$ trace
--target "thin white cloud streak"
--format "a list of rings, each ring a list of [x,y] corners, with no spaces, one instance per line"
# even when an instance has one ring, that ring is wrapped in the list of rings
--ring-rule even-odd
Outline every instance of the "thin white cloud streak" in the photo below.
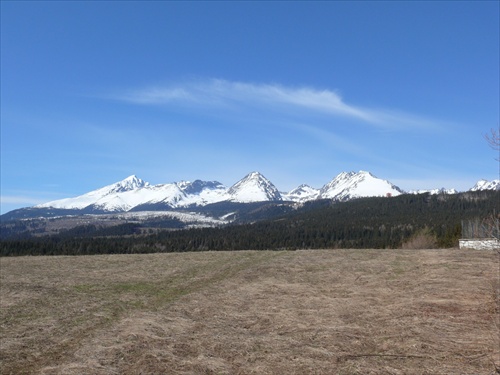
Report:
[[[0,210],[1,214],[13,210],[17,208],[25,207],[29,207],[40,204],[50,201],[63,198],[71,195],[69,194],[64,194],[60,192],[54,192],[43,190],[38,191],[24,190],[5,190],[5,194],[0,196]]]
[[[162,104],[171,102],[176,101],[197,101],[196,99],[188,90],[180,88],[172,88],[166,89],[154,88],[149,89],[137,91],[138,92],[132,92],[120,98],[126,100],[140,104]]]
[[[24,196],[14,195],[4,195],[0,197],[0,202],[2,205],[5,204],[9,204],[30,205],[34,205],[43,203],[48,201],[50,199],[41,199],[37,197]]]
[[[334,133],[312,125],[292,123],[288,125],[301,132],[320,141],[329,145],[339,150],[342,150],[354,155],[358,155],[366,154],[366,149],[358,144],[354,143],[343,137],[341,137],[335,134]]]
[[[307,110],[316,113],[334,116],[341,116],[382,128],[393,129],[426,128],[435,130],[441,128],[443,123],[439,121],[393,109],[370,109],[348,104],[343,99],[338,93],[330,90],[321,90],[305,87],[294,88],[276,84],[261,84],[237,82],[216,79],[195,82],[191,81],[177,86],[155,87],[130,91],[124,94],[115,96],[114,99],[126,101],[137,104],[150,105],[174,105],[211,107],[215,106],[232,107],[244,107],[249,106],[287,112],[291,109]]]

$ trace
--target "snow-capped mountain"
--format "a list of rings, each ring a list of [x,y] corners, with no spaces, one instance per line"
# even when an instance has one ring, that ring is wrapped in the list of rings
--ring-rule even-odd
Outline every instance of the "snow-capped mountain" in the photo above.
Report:
[[[343,172],[338,175],[331,181],[322,187],[319,194],[319,198],[324,199],[331,199],[339,201],[344,201],[361,197],[388,196],[396,196],[404,193],[401,189],[387,181],[380,179],[365,171],[361,171],[357,173],[353,172]]]
[[[75,209],[79,210],[113,212],[125,212],[134,209],[148,210],[152,207],[167,209],[183,208],[195,206],[202,206],[223,201],[230,201],[243,203],[265,201],[282,201],[281,195],[273,184],[258,172],[253,172],[243,178],[228,189],[221,182],[195,180],[194,182],[184,181],[174,183],[151,185],[135,176],[131,176],[122,181],[116,183],[73,198],[67,198],[38,205],[34,208]]]
[[[488,180],[480,180],[469,190],[472,191],[493,190],[500,190],[500,180],[486,181]]]
[[[52,210],[71,210],[71,214],[80,213],[110,213],[152,211],[169,211],[179,209],[193,209],[215,203],[226,202],[240,203],[261,202],[294,202],[301,203],[318,199],[330,199],[338,201],[344,201],[360,197],[391,196],[397,196],[405,192],[388,181],[378,178],[366,171],[358,172],[342,172],[318,190],[307,185],[301,185],[287,193],[280,193],[276,187],[266,178],[258,172],[252,172],[229,188],[216,181],[206,181],[196,180],[192,182],[184,181],[164,184],[152,185],[133,175],[121,181],[73,198],[67,198],[49,202],[35,206],[25,215],[34,215],[37,209]],[[500,180],[489,181],[481,180],[470,190],[500,190]],[[457,193],[455,189],[416,190],[409,193],[417,194],[425,193],[436,194],[442,193],[449,194]]]
[[[138,191],[150,187],[149,183],[142,180],[134,175],[133,175],[121,181],[104,187],[90,192],[74,198],[67,198],[49,202],[34,207],[43,208],[78,209],[82,209],[92,205],[100,207],[105,210],[114,211],[125,211],[130,208],[129,199],[124,199],[125,196],[135,197]]]
[[[313,188],[305,184],[303,184],[287,193],[281,193],[282,199],[285,201],[304,202],[314,200],[318,198],[320,191],[320,189]]]
[[[193,182],[189,182],[183,181],[176,184],[184,194],[181,200],[177,201],[175,205],[169,204],[170,206],[175,207],[202,206],[212,203],[216,203],[227,199],[226,195],[227,188],[221,183],[217,181],[206,181],[196,180]]]
[[[41,204],[34,207],[39,208],[79,209],[90,208],[94,210],[112,212],[123,212],[128,211],[138,206],[157,205],[162,205],[168,208],[173,208],[184,207],[192,205],[203,205],[220,201],[225,199],[226,188],[220,183],[215,181],[209,182],[205,182],[198,180],[191,182],[184,181],[175,183],[152,185],[134,176],[130,176],[124,180],[119,182],[74,198],[68,198]]]
[[[229,188],[227,192],[230,201],[243,203],[263,201],[281,201],[282,199],[281,195],[276,187],[271,182],[258,172],[252,172]]]
[[[134,175],[133,175],[117,183],[108,186],[103,188],[102,190],[107,191],[108,194],[115,193],[123,192],[137,189],[150,185],[146,182]]]
[[[196,180],[193,182],[183,181],[177,184],[182,191],[186,194],[199,194],[205,191],[210,190],[215,190],[226,189],[224,185],[217,181],[206,181]]]
[[[359,197],[397,195],[402,194],[401,190],[387,181],[379,179],[368,172],[342,172],[321,189],[316,189],[306,185],[301,185],[288,193],[281,194],[272,182],[258,172],[252,172],[229,188],[216,181],[205,181],[197,180],[193,182],[183,181],[176,183],[152,185],[139,179],[135,176],[131,176],[122,181],[74,198],[70,198],[46,203],[35,207],[44,208],[81,209],[90,207],[96,210],[114,212],[121,212],[128,211],[137,207],[144,210],[153,205],[170,209],[205,205],[225,201],[244,203],[266,201],[282,201],[303,202],[318,199],[330,199],[342,201]]]

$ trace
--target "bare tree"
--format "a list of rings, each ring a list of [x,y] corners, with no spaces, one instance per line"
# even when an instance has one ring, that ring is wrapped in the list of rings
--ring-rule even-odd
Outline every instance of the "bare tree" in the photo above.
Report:
[[[499,156],[496,160],[500,161],[500,128],[498,129],[491,128],[489,133],[485,134],[484,133],[484,137],[487,142],[492,149],[497,151],[499,152]]]

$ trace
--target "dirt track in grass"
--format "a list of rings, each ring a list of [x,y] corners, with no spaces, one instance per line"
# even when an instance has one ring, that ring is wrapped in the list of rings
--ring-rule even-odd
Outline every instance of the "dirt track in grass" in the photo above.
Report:
[[[500,286],[499,253],[489,251],[451,250],[319,250],[284,252],[256,251],[66,257],[34,257],[0,258],[0,373],[5,374],[352,374],[500,374],[499,302]]]

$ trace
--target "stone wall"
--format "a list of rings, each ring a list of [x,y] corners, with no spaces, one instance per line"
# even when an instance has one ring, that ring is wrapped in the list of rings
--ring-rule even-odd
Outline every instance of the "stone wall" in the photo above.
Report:
[[[500,240],[493,238],[486,239],[459,239],[459,249],[466,249],[487,250],[491,250],[500,249]]]

